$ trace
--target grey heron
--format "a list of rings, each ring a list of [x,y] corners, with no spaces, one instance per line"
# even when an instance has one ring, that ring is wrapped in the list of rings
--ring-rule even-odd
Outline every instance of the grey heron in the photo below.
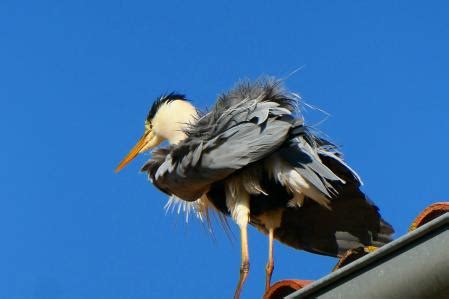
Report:
[[[184,95],[173,93],[159,97],[153,104],[146,119],[144,134],[115,170],[120,170],[138,154],[154,149],[151,156],[142,169],[156,187],[176,200],[193,208],[200,218],[207,217],[209,209],[232,218],[239,227],[241,242],[241,256],[240,275],[234,297],[238,299],[249,271],[249,258],[247,228],[249,223],[268,236],[268,257],[265,286],[269,288],[274,265],[273,256],[273,239],[292,247],[318,254],[339,257],[350,249],[362,246],[381,246],[391,240],[393,229],[380,215],[377,207],[360,189],[361,181],[357,173],[345,163],[337,146],[314,133],[296,113],[300,99],[297,95],[286,91],[279,80],[261,80],[253,82],[244,82],[219,97],[211,111],[200,113]],[[158,147],[166,139],[170,145]]]

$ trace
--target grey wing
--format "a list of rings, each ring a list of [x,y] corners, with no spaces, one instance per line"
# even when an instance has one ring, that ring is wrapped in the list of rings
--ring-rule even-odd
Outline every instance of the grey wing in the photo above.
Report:
[[[209,130],[208,138],[192,135],[171,150],[165,157],[157,162],[151,160],[143,167],[142,171],[147,171],[153,183],[160,189],[167,193],[171,194],[188,201],[193,201],[197,199],[209,189],[210,184],[223,179],[238,170],[269,155],[283,145],[295,120],[290,111],[282,107],[277,102],[249,100],[239,103],[225,110]]]
[[[310,145],[301,137],[297,137],[279,151],[279,154],[288,164],[292,168],[329,199],[335,191],[331,182],[338,181],[344,182],[327,167],[323,163],[317,154],[317,150]]]
[[[289,137],[281,149],[277,152],[275,157],[282,160],[281,167],[272,164],[272,172],[277,172],[278,182],[285,186],[295,194],[302,194],[307,196],[327,207],[330,200],[337,197],[338,193],[336,186],[346,183],[346,179],[349,178],[353,181],[359,183],[359,179],[356,173],[348,166],[344,162],[340,157],[334,145],[312,134],[309,129],[301,123],[297,123],[291,130]],[[310,186],[306,185],[298,190],[298,184],[291,180],[301,180],[301,178],[307,182]],[[337,167],[329,168],[327,164],[323,162],[323,156],[333,161]],[[342,170],[336,174],[335,169]],[[307,189],[314,190],[308,192]],[[344,173],[344,176],[339,175]]]

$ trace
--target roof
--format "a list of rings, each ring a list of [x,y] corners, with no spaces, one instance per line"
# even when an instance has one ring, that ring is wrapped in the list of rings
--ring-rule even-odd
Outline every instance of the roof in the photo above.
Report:
[[[386,245],[379,249],[367,248],[361,248],[351,251],[338,263],[334,272],[312,283],[293,284],[294,280],[285,280],[274,284],[264,298],[275,299],[290,294],[286,298],[292,299],[297,298],[449,298],[449,237],[449,202],[433,204],[424,210],[415,220],[412,224],[409,233]]]

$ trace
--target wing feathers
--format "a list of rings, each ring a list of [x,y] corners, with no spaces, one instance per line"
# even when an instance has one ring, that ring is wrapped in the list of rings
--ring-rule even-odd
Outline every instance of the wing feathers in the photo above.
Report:
[[[250,164],[265,158],[281,147],[288,138],[292,127],[296,122],[289,109],[294,100],[282,93],[278,87],[273,85],[269,88],[261,89],[259,94],[249,89],[245,95],[245,90],[238,90],[241,94],[240,101],[237,101],[236,94],[232,94],[222,97],[212,111],[199,119],[197,124],[190,127],[187,133],[188,137],[178,145],[172,146],[166,154],[165,159],[150,160],[141,170],[147,171],[154,184],[185,200],[194,201],[209,189],[210,184],[225,178],[234,172]],[[273,91],[277,88],[279,94],[273,97]]]

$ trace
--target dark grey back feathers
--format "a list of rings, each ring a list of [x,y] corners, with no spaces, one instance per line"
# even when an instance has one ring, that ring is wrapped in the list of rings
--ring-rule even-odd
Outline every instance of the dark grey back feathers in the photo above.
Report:
[[[243,82],[227,93],[219,96],[215,105],[210,112],[202,114],[196,123],[188,128],[187,133],[190,138],[208,139],[220,133],[236,124],[239,121],[248,121],[248,114],[256,112],[252,117],[259,117],[259,123],[261,123],[268,117],[268,113],[277,113],[278,115],[294,113],[298,104],[298,98],[288,93],[283,89],[280,81],[268,80],[263,80],[252,83],[248,82]],[[277,106],[277,110],[273,109]]]

